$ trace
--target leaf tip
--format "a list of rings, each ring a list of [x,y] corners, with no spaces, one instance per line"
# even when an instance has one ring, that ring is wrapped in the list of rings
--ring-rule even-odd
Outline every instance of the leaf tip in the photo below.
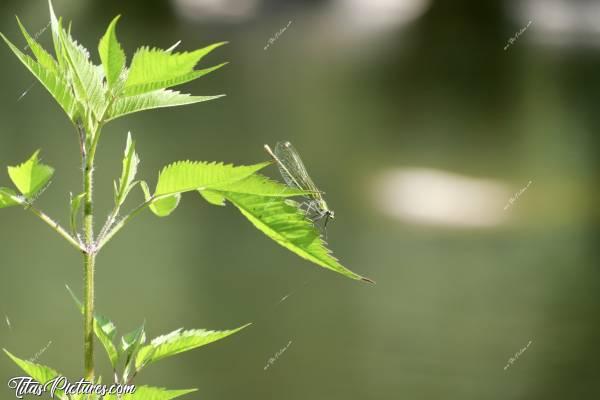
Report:
[[[376,285],[376,281],[373,280],[367,277],[361,277],[360,280],[367,283],[374,285]]]

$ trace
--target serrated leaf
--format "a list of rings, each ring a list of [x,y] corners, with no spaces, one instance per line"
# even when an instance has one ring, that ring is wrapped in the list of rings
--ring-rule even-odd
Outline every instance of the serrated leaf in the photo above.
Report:
[[[195,330],[189,330],[185,331],[179,329],[168,334],[156,338],[148,345],[141,347],[136,357],[135,366],[138,371],[145,366],[165,358],[206,345],[224,338],[238,332],[251,324],[247,324],[236,329],[221,331]]]
[[[144,328],[144,324],[133,331],[126,334],[122,336],[120,343],[120,347],[121,353],[127,356],[136,350],[136,346],[145,343],[146,339]]]
[[[133,57],[124,90],[124,93],[128,96],[149,92],[154,90],[168,88],[188,82],[198,78],[223,66],[224,64],[202,70],[194,71],[196,64],[207,54],[216,48],[226,43],[224,42],[214,44],[192,52],[175,53],[159,49],[151,49],[147,47],[143,47],[137,50]]]
[[[55,378],[63,375],[51,368],[47,366],[18,358],[5,349],[3,349],[6,354],[27,374],[36,381],[41,384],[45,384]],[[56,393],[60,396],[64,393],[62,390],[57,390]]]
[[[115,193],[115,202],[117,206],[122,205],[131,190],[135,185],[134,179],[137,173],[137,168],[139,164],[139,158],[135,151],[135,143],[131,137],[131,133],[128,133],[123,162],[122,173],[117,186],[116,184],[117,189]]]
[[[0,187],[0,208],[4,208],[12,206],[19,205],[20,203],[21,202],[17,201],[18,196],[14,190],[7,188]]]
[[[70,203],[70,224],[71,232],[73,233],[77,231],[77,218],[80,207],[82,202],[85,197],[85,193],[82,193],[74,197],[71,194]]]
[[[200,195],[208,202],[213,205],[224,206],[225,198],[220,192],[225,191],[275,197],[287,197],[298,196],[307,194],[307,192],[292,188],[288,186],[279,183],[259,174],[254,174],[246,178],[230,184],[222,185],[213,187],[213,189],[199,190]]]
[[[39,44],[35,39],[30,36],[26,29],[22,24],[18,16],[16,19],[21,31],[27,42],[28,46],[32,52],[35,56],[39,64],[44,68],[48,70],[53,72],[57,72],[58,68],[56,60],[44,49]]]
[[[65,112],[71,120],[74,120],[78,113],[78,108],[74,97],[66,81],[58,74],[46,68],[29,56],[23,53],[2,34],[0,35],[17,57],[49,92]]]
[[[59,23],[59,36],[63,51],[64,56],[70,79],[76,97],[80,103],[84,104],[86,109],[91,111],[97,121],[103,120],[106,107],[106,89],[103,84],[104,74],[102,66],[96,66],[91,62],[88,50],[72,38],[68,32],[61,28]]]
[[[38,157],[39,149],[25,162],[17,166],[8,166],[8,173],[12,181],[19,190],[26,198],[31,199],[48,184],[54,172],[52,167],[39,163]]]
[[[194,96],[187,94],[183,94],[177,91],[163,89],[139,95],[118,98],[110,107],[106,121],[109,121],[133,113],[153,109],[179,106],[197,103],[217,99],[225,95],[209,96]]]
[[[116,36],[116,25],[120,17],[121,16],[117,16],[110,23],[105,34],[100,41],[98,50],[104,70],[105,77],[109,87],[113,87],[118,80],[125,66],[125,54]]]
[[[248,177],[270,164],[267,162],[246,166],[236,166],[228,164],[209,162],[178,161],[167,166],[160,172],[154,196],[173,194],[196,190],[202,190],[210,188],[216,188],[232,184]]]
[[[103,398],[107,400],[170,400],[197,391],[197,389],[171,390],[160,388],[146,386],[136,387],[135,393],[130,394],[126,394],[119,397],[115,395],[108,395]]]
[[[180,194],[188,191],[203,190],[211,188],[230,184],[246,178],[268,165],[268,162],[258,164],[249,166],[241,166],[225,165],[221,163],[211,163],[201,162],[181,161],[169,165],[162,170],[159,177],[154,195],[157,199],[150,206],[151,210],[158,216],[166,216],[173,212],[177,206],[180,198]]]
[[[193,81],[218,69],[226,65],[228,63],[221,63],[221,64],[211,67],[195,71],[168,79],[140,84],[138,84],[125,88],[124,93],[127,96],[131,96],[145,93],[161,89],[169,88]]]
[[[311,221],[307,219],[305,213],[300,210],[297,203],[283,198],[256,195],[223,191],[219,193],[238,208],[243,215],[257,228],[279,244],[295,253],[301,257],[320,266],[334,271],[353,279],[371,282],[371,280],[353,272],[346,268],[334,257],[326,246],[318,230]]]
[[[51,0],[48,0],[51,28],[52,35],[55,52],[57,59],[59,65],[63,68],[66,61],[64,58],[60,36],[61,25],[55,14]]]
[[[139,328],[123,336],[122,337],[120,343],[120,351],[121,353],[120,358],[125,360],[125,367],[123,375],[123,382],[129,381],[130,377],[134,370],[135,359],[135,355],[139,349],[146,341],[146,335],[144,329],[144,323]]]
[[[241,180],[220,185],[214,185],[205,191],[231,192],[257,195],[271,197],[285,197],[300,196],[309,194],[310,192],[297,189],[270,179],[263,175],[256,173]]]
[[[116,332],[116,328],[112,321],[105,317],[96,313],[94,316],[94,332],[102,344],[114,369],[116,368],[119,360],[118,352],[113,342],[114,337]],[[84,306],[74,293],[72,291],[69,286],[65,286],[76,304],[79,308],[82,314],[84,313]]]

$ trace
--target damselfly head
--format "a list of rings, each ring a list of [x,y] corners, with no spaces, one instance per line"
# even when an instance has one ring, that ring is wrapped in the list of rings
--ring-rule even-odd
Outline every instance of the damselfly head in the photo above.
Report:
[[[335,219],[335,215],[334,211],[330,210],[327,211],[327,212],[330,219],[333,219],[331,220]]]

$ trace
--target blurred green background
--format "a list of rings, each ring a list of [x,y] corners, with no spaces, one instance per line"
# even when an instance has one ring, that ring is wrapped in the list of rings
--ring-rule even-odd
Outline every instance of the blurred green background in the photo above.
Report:
[[[352,281],[302,261],[255,230],[233,207],[215,208],[193,195],[184,196],[180,209],[164,220],[145,212],[111,242],[97,262],[97,307],[125,334],[144,320],[151,338],[178,328],[227,329],[252,321],[254,326],[223,341],[149,367],[135,383],[174,388],[199,387],[189,399],[591,399],[599,397],[600,272],[598,261],[598,105],[600,54],[600,8],[595,1],[339,0],[321,1],[245,0],[97,1],[54,0],[56,12],[73,22],[73,33],[97,58],[96,45],[113,15],[124,14],[117,32],[129,56],[143,43],[165,48],[182,39],[182,51],[224,40],[231,41],[202,62],[208,66],[228,59],[230,65],[183,88],[197,95],[227,93],[227,97],[207,103],[138,114],[107,125],[97,157],[97,212],[106,216],[112,203],[112,181],[118,176],[127,130],[133,133],[141,159],[140,176],[154,185],[159,167],[183,159],[253,163],[267,159],[261,145],[289,139],[295,145],[337,216],[328,229],[330,247],[348,268],[377,280],[375,287]],[[18,208],[0,209],[0,314],[0,345],[27,359],[52,342],[38,359],[75,379],[82,374],[82,320],[63,285],[82,291],[82,257],[32,215]],[[67,221],[69,191],[80,192],[78,142],[62,111],[6,47],[1,46],[0,164],[16,165],[41,147],[43,160],[56,168],[56,178],[37,204],[58,220]],[[4,0],[0,5],[1,32],[24,47],[14,17],[17,13],[32,34],[48,25],[47,1]],[[0,359],[2,381],[21,373],[6,356]],[[109,377],[108,361],[98,348],[99,370]],[[293,341],[266,371],[267,361]],[[1,399],[13,398],[14,392],[3,386]],[[511,366],[508,360],[531,342]],[[9,185],[7,173],[1,172],[0,184]],[[50,45],[49,31],[38,38]],[[142,199],[137,192],[129,206]]]

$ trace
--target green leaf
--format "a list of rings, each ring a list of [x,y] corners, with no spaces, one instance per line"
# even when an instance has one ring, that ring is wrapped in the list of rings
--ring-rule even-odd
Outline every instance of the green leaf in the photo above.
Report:
[[[129,131],[127,138],[126,147],[124,154],[122,173],[118,185],[115,182],[115,202],[117,206],[121,206],[131,190],[135,185],[134,179],[137,173],[137,168],[140,160],[135,151],[135,142],[132,141],[131,134]]]
[[[48,0],[49,9],[50,17],[51,29],[55,51],[59,65],[63,68],[66,62],[62,49],[62,45],[61,41],[60,36],[61,25],[55,14],[51,0]]]
[[[139,95],[118,98],[110,107],[106,121],[109,121],[133,113],[153,109],[179,106],[197,103],[217,99],[225,95],[209,96],[192,96],[188,94],[183,94],[177,91],[163,89]]]
[[[77,218],[80,207],[82,202],[85,197],[85,192],[73,197],[71,193],[70,204],[70,224],[71,232],[73,233],[77,231]]]
[[[184,331],[180,329],[165,335],[156,338],[148,345],[142,347],[139,351],[136,357],[135,366],[138,371],[145,366],[162,359],[212,343],[238,332],[251,324],[247,324],[236,329],[222,331],[190,330]]]
[[[199,190],[200,195],[210,204],[218,206],[225,206],[225,199],[222,195],[217,192],[216,192],[209,190]]]
[[[124,93],[125,95],[130,96],[146,93],[160,89],[168,88],[180,85],[197,79],[224,66],[229,63],[221,63],[221,64],[211,67],[199,70],[196,70],[183,75],[163,80],[139,84],[125,88]]]
[[[145,93],[156,90],[176,86],[191,81],[209,73],[219,68],[225,64],[222,64],[206,69],[195,71],[194,69],[197,63],[207,54],[216,48],[221,46],[227,42],[220,42],[192,52],[175,53],[159,49],[151,49],[147,47],[143,47],[137,50],[133,57],[125,86],[124,93],[128,96]]]
[[[197,389],[169,390],[162,388],[144,386],[137,387],[134,393],[122,395],[120,398],[115,395],[108,395],[103,398],[106,400],[170,400],[197,391]]]
[[[210,189],[206,189],[205,191],[232,192],[236,193],[251,194],[270,197],[285,197],[300,196],[309,194],[310,192],[297,189],[291,187],[270,179],[260,174],[256,173],[243,179],[219,185],[212,185]]]
[[[58,32],[64,55],[71,83],[76,97],[80,103],[85,105],[85,109],[91,111],[94,116],[96,121],[102,122],[105,117],[106,103],[106,89],[103,84],[104,74],[102,67],[94,65],[90,60],[90,56],[88,50],[82,46],[70,36],[70,34],[59,26]]]
[[[32,378],[39,383],[44,384],[50,381],[55,378],[63,375],[51,368],[50,367],[21,359],[15,356],[5,349],[3,349],[6,354],[26,373]],[[57,390],[56,392],[59,396],[63,394],[63,390]]]
[[[135,330],[127,334],[122,336],[120,344],[120,349],[122,353],[126,355],[131,352],[135,350],[136,345],[141,343],[143,344],[146,340],[144,328],[144,324],[143,324]]]
[[[72,121],[77,115],[78,106],[67,82],[58,74],[47,68],[19,50],[16,46],[11,43],[1,32],[0,35],[17,57],[48,91],[62,108]]]
[[[150,204],[150,208],[152,212],[156,215],[160,217],[165,217],[171,214],[178,206],[181,198],[181,194],[175,194],[177,195],[167,196],[154,201]]]
[[[105,34],[100,41],[98,50],[102,64],[104,68],[104,73],[109,87],[113,87],[117,81],[118,81],[125,66],[125,54],[116,36],[116,25],[120,17],[121,16],[116,16],[109,25]]]
[[[113,341],[116,331],[116,327],[109,319],[98,314],[94,314],[94,330],[95,334],[103,345],[113,367],[116,368],[119,360],[118,353]],[[65,286],[83,315],[84,312],[84,306],[74,293],[72,291],[69,286]]]
[[[20,202],[16,200],[18,199],[18,195],[12,189],[0,187],[0,208],[4,208],[16,205],[20,205]]]
[[[183,161],[178,161],[167,166],[160,172],[154,196],[167,195],[211,188],[217,188],[233,184],[250,176],[270,164],[266,162],[248,166],[234,166],[230,164],[201,162]]]
[[[215,186],[211,189],[199,190],[199,192],[204,199],[211,204],[220,206],[224,206],[225,198],[220,192],[224,191],[275,197],[287,197],[303,195],[307,194],[307,192],[292,188],[288,186],[279,183],[259,174],[254,174],[246,178],[229,184]]]
[[[43,189],[49,182],[54,172],[53,168],[44,164],[40,164],[38,159],[39,149],[30,158],[30,159],[18,166],[8,166],[8,173],[12,181],[19,190],[27,199],[31,199]]]
[[[248,177],[269,164],[268,162],[258,164],[249,166],[241,166],[225,165],[221,163],[211,163],[201,162],[181,161],[169,165],[162,170],[159,176],[158,181],[154,195],[156,199],[150,206],[151,210],[158,216],[166,216],[173,212],[178,205],[180,194],[188,191],[203,190],[230,184]]]
[[[144,323],[139,328],[123,336],[120,342],[121,359],[125,359],[125,370],[123,376],[123,381],[126,382],[128,381],[132,371],[134,368],[134,359],[133,355],[135,355],[139,349],[146,341],[146,335],[144,329]]]
[[[305,213],[300,210],[296,202],[282,198],[223,191],[218,192],[238,208],[243,215],[256,227],[276,242],[303,258],[320,266],[334,271],[353,279],[371,282],[371,280],[355,273],[346,268],[332,255],[325,245],[318,230],[311,221],[307,219]]]
[[[25,28],[22,24],[18,17],[16,19],[21,31],[27,42],[28,46],[32,52],[35,56],[39,64],[44,68],[48,70],[53,72],[57,72],[58,68],[56,60],[44,49],[42,48],[36,40],[31,37]]]

